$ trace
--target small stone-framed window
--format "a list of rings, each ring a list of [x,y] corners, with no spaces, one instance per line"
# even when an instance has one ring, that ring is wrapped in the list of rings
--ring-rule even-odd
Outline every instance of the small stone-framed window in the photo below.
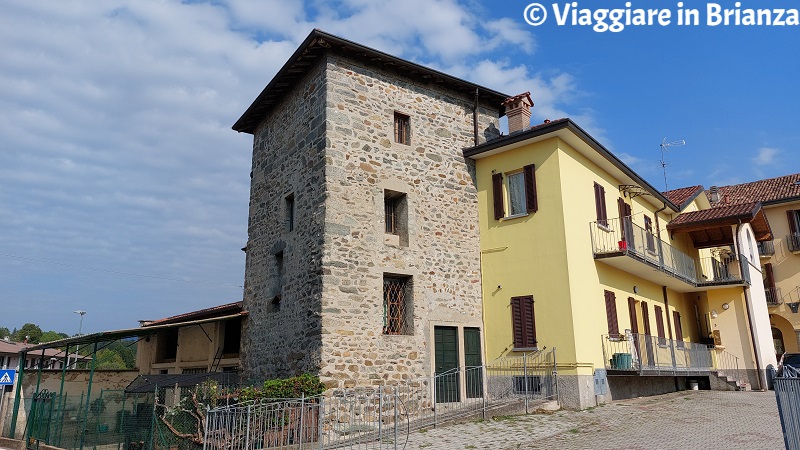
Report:
[[[394,112],[394,130],[395,142],[401,144],[410,145],[410,116],[398,112]]]
[[[286,231],[293,231],[295,224],[295,201],[294,194],[290,194],[285,197],[285,223]]]
[[[385,243],[401,246],[408,246],[408,208],[407,195],[404,193],[386,189],[384,192],[384,227],[386,236]]]
[[[413,335],[413,285],[411,276],[384,274],[383,283],[383,329],[382,333],[385,335]]]

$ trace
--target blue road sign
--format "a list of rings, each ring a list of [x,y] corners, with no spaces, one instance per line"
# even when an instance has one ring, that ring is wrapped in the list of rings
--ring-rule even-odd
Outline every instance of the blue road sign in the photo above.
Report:
[[[7,385],[13,385],[15,377],[15,370],[0,370],[0,386]]]

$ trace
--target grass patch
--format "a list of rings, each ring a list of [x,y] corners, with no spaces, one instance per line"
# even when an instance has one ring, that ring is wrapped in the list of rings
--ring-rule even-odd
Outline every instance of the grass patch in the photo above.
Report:
[[[494,415],[493,420],[498,421],[516,421],[518,420],[518,416],[512,415],[501,415],[499,416],[495,416]]]
[[[570,433],[575,434],[579,433],[579,429],[577,428],[573,428],[567,431]]]

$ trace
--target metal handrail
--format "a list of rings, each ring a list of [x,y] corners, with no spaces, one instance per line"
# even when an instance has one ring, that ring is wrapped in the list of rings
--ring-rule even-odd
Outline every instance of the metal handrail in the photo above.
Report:
[[[629,218],[621,219],[609,219],[603,223],[595,221],[590,223],[590,228],[594,257],[626,255],[655,267],[662,271],[695,287],[745,282],[749,284],[748,259],[742,254],[721,258],[713,257],[695,259],[632,222]]]
[[[785,239],[787,243],[788,250],[792,252],[796,252],[800,251],[800,232],[794,232],[794,233],[787,235]]]
[[[775,255],[774,243],[773,239],[768,241],[757,242],[758,250],[760,256],[767,257]]]
[[[660,239],[654,234],[633,223],[629,218],[621,219],[608,219],[606,223],[590,222],[590,226],[594,256],[608,254],[627,254],[655,266],[676,277],[688,280],[692,283],[696,283],[696,270],[694,260],[687,254]]]
[[[650,335],[629,333],[620,336],[602,335],[604,360],[606,369],[618,371],[630,371],[642,373],[676,374],[708,373],[713,367],[713,361],[710,350],[707,345],[703,344],[669,339]]]
[[[778,289],[775,287],[765,287],[766,302],[770,306],[777,306],[783,303],[783,299],[779,297]]]

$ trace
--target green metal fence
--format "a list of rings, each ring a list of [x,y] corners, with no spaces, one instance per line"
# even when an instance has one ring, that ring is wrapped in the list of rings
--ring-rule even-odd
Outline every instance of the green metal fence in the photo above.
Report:
[[[32,398],[27,418],[25,435],[28,449],[37,449],[40,443],[68,449],[94,448],[101,447],[105,449],[148,449],[153,448],[152,429],[154,409],[154,394],[127,394],[121,390],[102,390],[96,398],[87,399],[85,392],[78,395],[59,395],[42,390]]]
[[[203,424],[206,407],[216,407],[219,401],[225,401],[224,393],[230,384],[213,379],[213,373],[164,377],[156,376],[152,379],[133,384],[126,390],[104,390],[91,392],[91,397],[87,399],[87,391],[76,395],[59,394],[42,390],[26,401],[27,419],[25,426],[25,437],[28,449],[35,450],[42,444],[68,449],[137,450],[198,450],[202,448]],[[165,386],[157,385],[158,381],[170,383]]]

